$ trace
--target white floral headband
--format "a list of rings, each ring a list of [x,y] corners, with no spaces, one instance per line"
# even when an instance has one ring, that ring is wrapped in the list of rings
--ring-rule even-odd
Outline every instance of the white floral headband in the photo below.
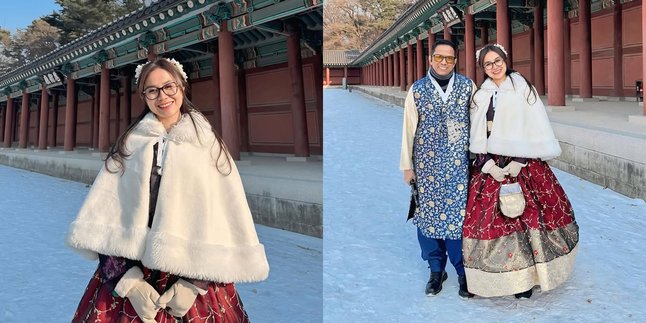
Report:
[[[161,58],[171,63],[179,72],[185,82],[189,79],[183,68],[182,64],[180,63],[176,60],[172,58]],[[152,62],[148,61],[147,63],[141,64],[138,65],[135,70],[135,84],[138,84],[141,73],[144,66]]]
[[[483,49],[488,47],[493,46],[498,48],[506,55],[504,56],[508,56],[508,54],[503,46],[497,43],[496,44],[486,45],[478,50],[476,52],[476,61],[479,61],[480,53]]]

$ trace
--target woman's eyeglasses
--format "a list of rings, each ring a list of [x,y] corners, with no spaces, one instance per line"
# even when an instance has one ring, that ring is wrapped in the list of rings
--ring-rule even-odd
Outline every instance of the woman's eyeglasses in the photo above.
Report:
[[[494,65],[499,67],[503,65],[504,61],[499,57],[492,62],[485,62],[483,66],[485,70],[490,70],[492,69]]]
[[[171,96],[175,95],[178,91],[178,86],[175,82],[171,82],[166,84],[161,87],[150,87],[143,89],[143,93],[147,99],[152,100],[154,100],[158,98],[160,94],[160,91],[163,91],[167,96]]]
[[[441,61],[446,60],[446,63],[449,64],[453,64],[455,61],[455,57],[453,56],[444,56],[439,54],[435,54],[433,55],[432,56],[433,60],[438,63],[443,62]]]

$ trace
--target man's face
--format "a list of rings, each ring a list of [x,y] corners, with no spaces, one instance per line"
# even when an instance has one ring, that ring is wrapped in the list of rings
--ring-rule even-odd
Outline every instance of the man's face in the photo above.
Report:
[[[430,65],[437,74],[442,76],[449,75],[453,70],[458,60],[455,57],[455,53],[452,47],[448,45],[437,45],[435,50],[429,58]]]

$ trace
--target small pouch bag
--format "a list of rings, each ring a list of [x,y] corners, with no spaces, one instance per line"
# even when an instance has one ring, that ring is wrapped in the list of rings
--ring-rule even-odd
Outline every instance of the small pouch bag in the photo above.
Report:
[[[511,218],[515,218],[519,216],[523,213],[526,204],[522,190],[518,182],[513,183],[502,184],[499,192],[499,206],[501,211],[504,216]]]

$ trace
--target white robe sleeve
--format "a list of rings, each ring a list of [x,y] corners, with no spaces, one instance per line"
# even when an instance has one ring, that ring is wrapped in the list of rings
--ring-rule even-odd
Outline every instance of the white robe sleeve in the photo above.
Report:
[[[404,105],[404,110],[401,151],[400,162],[400,170],[406,170],[413,169],[412,164],[412,155],[415,133],[417,128],[418,118],[417,110],[413,96],[412,86],[408,92]]]

